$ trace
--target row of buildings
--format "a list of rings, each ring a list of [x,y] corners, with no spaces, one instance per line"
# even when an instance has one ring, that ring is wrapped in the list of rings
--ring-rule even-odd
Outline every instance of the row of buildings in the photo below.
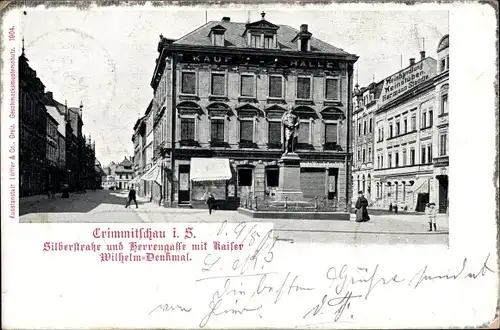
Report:
[[[133,161],[133,157],[125,158],[120,162],[116,162],[112,161],[109,165],[103,168],[103,172],[102,185],[103,189],[110,190],[116,190],[129,189],[129,183],[134,177]]]
[[[197,206],[209,190],[228,207],[238,206],[240,199],[249,196],[261,198],[272,197],[278,185],[280,170],[277,163],[283,152],[283,132],[281,117],[285,111],[292,110],[300,119],[296,152],[300,156],[301,188],[306,199],[322,198],[336,202],[340,209],[347,209],[352,195],[350,145],[353,80],[353,66],[358,57],[314,37],[305,23],[298,28],[270,23],[263,12],[260,20],[246,23],[232,22],[228,16],[219,21],[210,21],[179,39],[160,38],[157,49],[158,54],[151,83],[153,97],[144,114],[135,124],[132,139],[134,146],[133,164],[135,177],[132,181],[139,193],[167,206]]]
[[[353,137],[353,167],[352,180],[355,192],[363,191],[373,207],[386,208],[392,205],[411,211],[424,211],[426,203],[435,202],[441,212],[446,212],[448,208],[448,178],[449,156],[448,108],[449,74],[449,35],[444,35],[437,46],[437,60],[426,56],[425,51],[420,51],[420,60],[410,59],[408,66],[386,78],[362,88],[356,85],[353,97],[354,104],[352,125]]]
[[[87,188],[99,188],[102,169],[95,156],[95,144],[89,136],[88,140],[82,133],[83,123],[82,119],[83,103],[78,107],[70,107],[55,100],[52,93],[45,91],[45,87],[35,70],[31,68],[25,53],[23,44],[22,53],[19,58],[19,115],[20,134],[19,165],[20,197],[26,196],[44,194],[50,190],[60,192],[64,185],[68,185],[70,191]]]

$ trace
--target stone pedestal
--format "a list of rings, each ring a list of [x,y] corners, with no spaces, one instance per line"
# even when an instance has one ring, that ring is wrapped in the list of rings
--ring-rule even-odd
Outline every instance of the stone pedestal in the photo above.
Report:
[[[281,158],[278,162],[280,168],[279,177],[279,184],[278,188],[276,192],[276,200],[280,201],[284,201],[286,196],[289,201],[299,201],[303,200],[303,194],[301,190],[300,183],[300,160],[299,156],[295,153],[286,153],[288,154],[283,154]]]

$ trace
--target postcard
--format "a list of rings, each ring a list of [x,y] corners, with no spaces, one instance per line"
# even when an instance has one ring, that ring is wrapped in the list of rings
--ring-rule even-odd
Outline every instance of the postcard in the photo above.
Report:
[[[489,327],[498,316],[498,119],[497,15],[492,5],[475,3],[406,4],[240,4],[196,5],[180,2],[174,5],[130,1],[116,4],[96,3],[8,3],[2,10],[1,143],[2,183],[2,311],[5,329],[97,328],[242,329],[281,328],[420,328]]]

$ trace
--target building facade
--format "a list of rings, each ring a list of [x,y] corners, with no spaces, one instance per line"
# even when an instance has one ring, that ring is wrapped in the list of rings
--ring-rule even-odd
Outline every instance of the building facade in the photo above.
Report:
[[[251,23],[233,23],[226,17],[219,22],[211,21],[178,40],[167,39],[161,36],[158,48],[159,55],[151,83],[154,93],[151,115],[154,134],[152,171],[146,176],[160,182],[158,191],[153,191],[154,199],[164,199],[164,206],[186,205],[195,206],[201,203],[207,191],[211,191],[216,198],[234,206],[239,204],[239,200],[247,197],[272,198],[279,181],[279,168],[277,163],[283,152],[283,135],[281,118],[285,111],[291,110],[301,119],[295,149],[301,160],[301,188],[306,199],[323,198],[335,201],[341,209],[346,209],[350,203],[350,151],[349,141],[351,113],[352,67],[358,57],[313,37],[305,23],[297,30],[285,25],[276,25],[266,20],[263,12],[261,20]],[[191,168],[193,158],[215,158],[221,161],[219,169],[228,165],[230,178],[224,173],[224,180],[191,180],[191,175],[202,170]],[[204,171],[208,178],[214,178],[217,167]]]
[[[353,94],[353,118],[352,122],[353,140],[353,165],[352,169],[353,197],[354,202],[358,192],[362,190],[370,205],[373,203],[372,195],[373,185],[374,154],[375,119],[375,112],[377,108],[377,102],[382,90],[382,82],[374,83],[360,89],[357,85]]]
[[[19,121],[20,129],[20,135],[19,139],[20,143],[19,153],[20,197],[47,193],[47,168],[48,164],[46,155],[47,151],[47,111],[44,104],[45,87],[35,71],[29,66],[28,59],[25,55],[23,45],[23,50],[19,60],[19,105],[20,117]]]
[[[129,158],[125,157],[124,160],[119,163],[118,164],[115,170],[115,180],[117,189],[121,190],[122,189],[129,189],[129,182],[133,179],[134,175],[134,171],[133,166],[132,157]]]
[[[447,119],[448,103],[447,98],[448,60],[447,47],[441,46],[448,43],[446,35],[441,42],[437,60],[426,56],[424,51],[420,52],[421,57],[419,63],[412,58],[408,67],[384,79],[381,93],[377,102],[377,109],[375,113],[375,124],[374,163],[372,193],[372,202],[375,207],[385,208],[396,205],[403,210],[423,212],[427,203],[435,202],[441,212],[446,212],[448,203],[447,199],[448,179],[447,173],[448,159],[447,143],[448,135],[447,131],[448,123]],[[436,157],[436,151],[441,155]]]

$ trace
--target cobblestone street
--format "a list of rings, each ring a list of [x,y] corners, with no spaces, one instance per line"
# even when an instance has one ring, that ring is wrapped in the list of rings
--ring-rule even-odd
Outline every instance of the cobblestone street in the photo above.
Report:
[[[52,199],[45,197],[26,199],[21,199],[20,223],[66,223],[70,222],[87,223],[217,223],[224,221],[231,222],[253,221],[235,211],[214,211],[211,216],[206,209],[190,209],[164,208],[143,199],[138,200],[139,206],[138,210],[133,206],[126,209],[126,193],[99,190],[94,192],[90,191],[84,194],[73,194],[67,199],[61,199],[59,195]],[[291,243],[301,242],[328,243],[332,242],[350,244],[448,244],[448,218],[444,216],[438,216],[438,231],[429,233],[427,217],[423,215],[404,214],[372,215],[370,222],[362,223],[356,223],[352,215],[350,221],[312,220],[287,220],[277,219],[272,221],[276,230],[276,234],[279,238]]]

